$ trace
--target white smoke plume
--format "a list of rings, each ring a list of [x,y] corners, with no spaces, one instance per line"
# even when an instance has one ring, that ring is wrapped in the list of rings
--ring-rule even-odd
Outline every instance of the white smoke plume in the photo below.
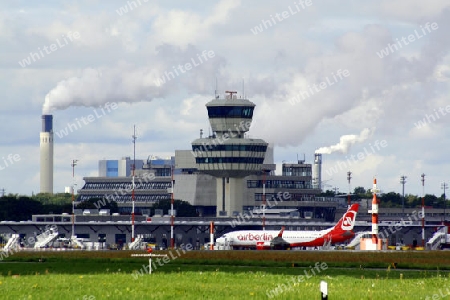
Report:
[[[59,82],[45,97],[45,101],[43,107],[43,114],[48,114],[55,110],[59,110],[67,108],[71,106],[98,106],[108,102],[126,102],[149,101],[164,91],[164,89],[160,89],[154,85],[152,80],[145,79],[151,77],[151,70],[139,69],[133,71],[119,67],[106,70],[86,69],[82,72],[81,77],[75,77]]]
[[[59,82],[45,97],[43,108],[43,114],[49,114],[55,110],[61,110],[73,106],[80,106],[91,107],[100,106],[107,102],[130,102],[150,101],[156,98],[163,98],[174,91],[178,91],[177,87],[181,86],[189,92],[200,94],[211,94],[213,87],[211,80],[225,62],[224,58],[216,55],[200,62],[198,57],[206,51],[189,45],[186,50],[182,50],[178,47],[169,45],[157,46],[158,53],[148,65],[138,66],[126,63],[120,63],[116,66],[96,69],[84,69],[80,76],[67,79]],[[178,65],[184,65],[193,61],[197,63],[191,70],[182,72],[175,70]]]
[[[334,152],[338,151],[342,153],[346,153],[353,144],[365,141],[373,132],[374,131],[367,128],[364,128],[359,135],[344,135],[340,137],[340,141],[336,144],[331,146],[325,147],[321,147],[314,152],[318,153],[325,154],[330,154]]]

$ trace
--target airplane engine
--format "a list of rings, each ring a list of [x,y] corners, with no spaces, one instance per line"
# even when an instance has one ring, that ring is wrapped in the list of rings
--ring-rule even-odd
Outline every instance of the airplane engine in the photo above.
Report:
[[[290,246],[291,245],[287,242],[281,237],[277,236],[270,242],[271,249],[276,250],[287,250]]]

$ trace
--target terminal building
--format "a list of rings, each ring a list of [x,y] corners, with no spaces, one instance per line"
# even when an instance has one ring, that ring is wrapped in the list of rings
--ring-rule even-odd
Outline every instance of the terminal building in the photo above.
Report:
[[[132,180],[131,171],[134,161],[127,157],[125,157],[120,160],[103,160],[99,161],[99,177],[84,177],[85,184],[82,189],[78,191],[77,201],[80,202],[94,198],[108,201],[115,201],[118,205],[120,213],[125,214],[131,214],[132,208]],[[149,158],[147,161],[141,160],[136,160],[134,200],[135,198],[135,213],[145,215],[149,215],[153,204],[161,200],[165,200],[172,199],[169,190],[171,187],[171,175],[174,159],[153,159]]]

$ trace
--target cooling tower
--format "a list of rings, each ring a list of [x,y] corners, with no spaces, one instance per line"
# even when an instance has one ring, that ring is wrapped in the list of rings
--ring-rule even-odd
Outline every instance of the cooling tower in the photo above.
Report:
[[[52,123],[53,115],[42,115],[42,130],[40,133],[40,193],[53,193],[53,136]]]
[[[319,189],[321,189],[321,183],[322,181],[321,176],[322,154],[318,153],[315,153],[314,156],[313,175],[313,187]]]

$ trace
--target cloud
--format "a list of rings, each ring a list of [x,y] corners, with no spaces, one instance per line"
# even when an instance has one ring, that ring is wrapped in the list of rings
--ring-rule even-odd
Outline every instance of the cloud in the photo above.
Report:
[[[420,0],[382,0],[380,3],[380,9],[381,13],[393,19],[407,21],[418,21],[429,20],[435,18],[446,8],[450,7],[450,4],[445,0],[435,0],[431,2],[424,1]]]
[[[201,40],[207,39],[211,34],[213,27],[231,21],[230,13],[239,6],[241,1],[239,0],[221,0],[212,10],[212,12],[208,12],[206,17],[194,11],[188,10],[173,9],[166,12],[162,12],[155,20],[152,27],[156,41],[161,44],[165,43],[185,47],[190,44],[197,43]]]

